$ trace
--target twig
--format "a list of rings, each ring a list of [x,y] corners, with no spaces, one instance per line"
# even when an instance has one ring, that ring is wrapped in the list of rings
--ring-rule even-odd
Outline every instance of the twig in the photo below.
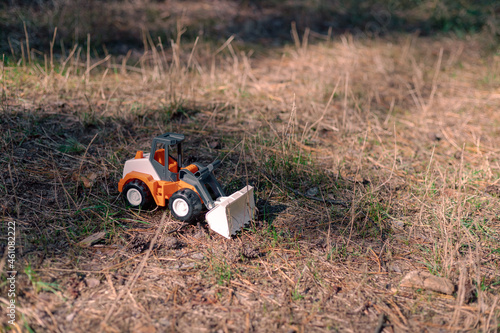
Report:
[[[498,295],[495,299],[491,308],[491,310],[487,320],[486,325],[485,332],[488,332],[489,330],[490,324],[495,311],[494,311],[498,302],[499,298],[499,296]]]
[[[129,291],[133,286],[137,280],[141,273],[147,261],[154,246],[162,228],[164,225],[166,214],[166,210],[162,216],[160,224],[159,224],[154,237],[151,241],[148,249],[139,266],[135,271],[131,279],[128,280],[127,284],[120,292],[118,296],[115,300],[111,306],[104,319],[101,323],[101,327],[105,327],[106,323],[110,318],[114,311],[117,304],[121,299],[125,293]]]

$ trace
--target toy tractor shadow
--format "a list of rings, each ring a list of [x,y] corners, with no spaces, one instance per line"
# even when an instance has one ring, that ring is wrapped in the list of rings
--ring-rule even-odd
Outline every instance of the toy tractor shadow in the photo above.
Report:
[[[276,220],[280,213],[284,212],[287,208],[287,206],[283,204],[277,204],[273,205],[267,200],[259,199],[256,204],[257,210],[258,208],[258,213],[255,220],[269,226],[273,225],[274,221]]]

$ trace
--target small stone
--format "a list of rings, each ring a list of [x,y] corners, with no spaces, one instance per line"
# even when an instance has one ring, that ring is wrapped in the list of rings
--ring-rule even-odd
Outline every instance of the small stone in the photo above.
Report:
[[[392,223],[393,226],[398,229],[404,229],[404,222],[399,220],[393,220]]]
[[[306,192],[306,195],[311,197],[315,197],[319,192],[319,191],[318,187],[311,187],[313,188],[309,188]]]
[[[408,287],[418,289],[424,289],[450,295],[454,292],[455,288],[454,284],[450,280],[446,278],[434,276],[428,272],[412,271],[405,276],[401,281],[400,286],[403,287]]]
[[[85,282],[88,288],[94,288],[100,285],[100,281],[98,279],[94,278],[87,278],[86,277]]]
[[[428,133],[429,140],[430,139],[434,141],[438,141],[442,140],[443,137],[441,133],[435,132],[432,132]]]
[[[197,260],[202,260],[206,257],[202,254],[204,253],[199,252],[197,253],[195,253],[191,255],[191,258]]]
[[[210,148],[215,149],[221,149],[222,147],[220,142],[218,141],[213,141],[209,143]]]
[[[179,266],[179,270],[186,270],[191,269],[195,267],[195,263],[191,262],[187,263],[181,263]]]
[[[83,240],[78,243],[77,244],[82,247],[89,247],[95,243],[105,238],[106,234],[105,232],[97,232],[87,237]]]
[[[388,270],[393,272],[400,273],[402,272],[401,269],[397,264],[393,263],[388,263],[387,266]]]
[[[158,321],[160,325],[164,326],[169,327],[171,324],[170,320],[169,320],[165,318],[160,318]]]

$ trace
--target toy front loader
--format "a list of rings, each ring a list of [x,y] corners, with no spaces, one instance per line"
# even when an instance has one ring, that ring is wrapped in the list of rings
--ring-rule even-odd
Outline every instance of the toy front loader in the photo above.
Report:
[[[220,161],[216,161],[206,166],[195,163],[185,166],[182,162],[182,144],[185,135],[173,133],[166,133],[153,139],[151,153],[145,154],[141,151],[137,152],[135,158],[125,162],[123,177],[119,182],[118,187],[119,191],[123,193],[126,203],[133,208],[146,207],[155,204],[159,206],[164,206],[168,204],[173,216],[182,221],[192,221],[200,214],[203,206],[207,208],[206,219],[211,229],[225,237],[229,238],[251,221],[255,208],[252,186],[247,186],[229,196],[225,195],[221,186],[212,172],[220,165]]]

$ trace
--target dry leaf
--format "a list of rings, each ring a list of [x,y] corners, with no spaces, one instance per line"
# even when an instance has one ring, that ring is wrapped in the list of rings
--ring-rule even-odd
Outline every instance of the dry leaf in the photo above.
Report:
[[[81,176],[80,179],[82,182],[84,186],[84,187],[89,188],[93,185],[92,184],[90,180],[86,177],[85,176]]]
[[[76,172],[74,174],[73,172],[72,179],[74,181],[81,181],[86,188],[90,188],[93,184],[98,175],[96,174],[98,173],[92,172],[90,173],[85,176],[80,174]]]

